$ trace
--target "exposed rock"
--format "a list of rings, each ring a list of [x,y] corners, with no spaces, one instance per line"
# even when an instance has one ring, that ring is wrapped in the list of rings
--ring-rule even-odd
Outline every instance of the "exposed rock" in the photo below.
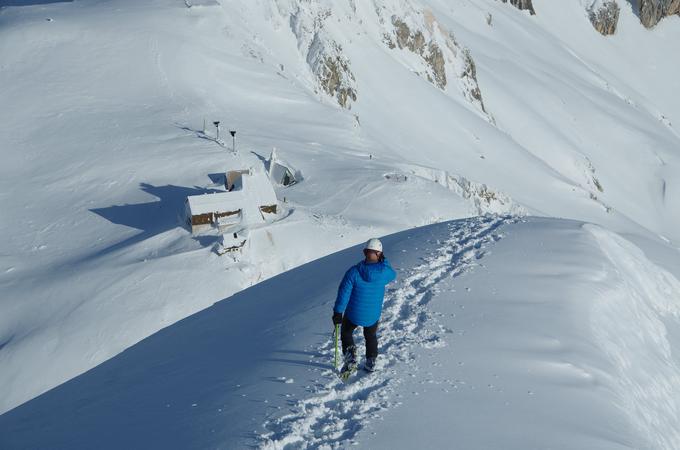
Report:
[[[536,14],[532,3],[532,0],[500,0],[504,3],[509,3],[514,6],[521,10],[528,10],[532,16]]]
[[[620,8],[615,0],[606,0],[599,2],[595,2],[589,7],[588,11],[590,20],[596,30],[604,35],[611,35],[615,33],[617,28],[620,12]]]
[[[465,92],[468,94],[474,99],[478,101],[481,105],[482,111],[486,112],[483,101],[481,91],[478,84],[477,80],[476,71],[476,67],[471,55],[468,49],[465,49],[464,54],[464,69],[461,78],[469,81],[470,88]]]
[[[350,109],[351,103],[357,99],[356,81],[348,59],[343,55],[342,48],[331,36],[326,30],[324,24],[331,14],[331,10],[323,8],[316,9],[312,8],[302,8],[298,6],[290,15],[290,26],[298,41],[298,46],[313,74],[319,87],[327,94],[336,100],[340,106]]]
[[[323,68],[319,77],[322,88],[331,96],[336,98],[341,107],[350,108],[350,100],[355,102],[357,98],[355,89],[346,85],[343,80],[348,78],[354,81],[354,77],[350,70],[346,61],[338,57],[333,58],[325,57]]]
[[[389,34],[385,33],[383,33],[383,41],[388,47],[388,48],[392,49],[396,48],[396,45]]]
[[[434,43],[430,42],[429,46],[429,51],[425,58],[426,61],[432,69],[434,76],[434,80],[437,86],[442,90],[446,85],[447,81],[446,77],[445,60],[441,49]]]
[[[421,30],[412,31],[406,23],[395,16],[391,18],[395,28],[396,42],[397,46],[401,49],[405,48],[416,54],[420,55],[427,64],[431,72],[427,74],[427,79],[442,90],[447,86],[446,67],[446,63],[443,52],[436,42],[431,40],[426,44],[426,38]]]
[[[424,51],[425,43],[425,39],[420,29],[413,33],[411,31],[407,24],[397,17],[393,17],[392,22],[395,27],[396,41],[399,48],[408,48],[409,50],[422,56]]]
[[[652,28],[660,21],[664,18],[675,14],[680,15],[680,0],[639,0],[639,13],[640,19],[643,25],[648,28]]]
[[[342,54],[342,50],[340,46],[332,40],[326,39],[322,39],[320,33],[316,33],[307,57],[307,61],[317,78],[322,89],[330,96],[335,98],[342,107],[346,108],[350,108],[352,101],[356,101],[355,77],[350,69],[349,62]]]
[[[493,123],[493,119],[486,111],[477,79],[476,68],[469,50],[459,44],[452,33],[447,30],[436,18],[430,9],[420,10],[415,9],[403,15],[392,15],[388,21],[379,20],[385,27],[383,34],[383,41],[390,48],[397,48],[409,51],[419,56],[422,62],[424,70],[418,70],[417,66],[412,69],[421,76],[425,77],[428,81],[443,91],[448,91],[451,83],[456,84],[463,97],[477,108]],[[392,28],[386,26],[391,21]],[[381,14],[388,11],[377,11]]]

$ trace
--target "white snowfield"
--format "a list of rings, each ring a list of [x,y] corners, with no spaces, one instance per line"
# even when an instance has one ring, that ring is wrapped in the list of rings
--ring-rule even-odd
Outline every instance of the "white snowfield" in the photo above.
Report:
[[[598,226],[562,220],[497,218],[490,216],[443,223],[395,234],[383,239],[390,260],[400,276],[388,289],[380,329],[380,370],[371,374],[361,372],[344,385],[333,370],[330,310],[340,277],[360,256],[360,247],[353,247],[269,279],[157,333],[92,370],[0,416],[1,448],[99,449],[188,448],[364,448],[553,448],[557,449],[676,448],[680,445],[680,361],[675,354],[680,350],[680,282],[629,241]]]
[[[617,34],[604,38],[592,28],[584,0],[533,0],[536,16],[496,0],[151,0],[0,0],[0,415],[0,448],[133,448],[344,447],[356,442],[367,448],[451,447],[470,448],[678,448],[677,281],[680,271],[680,74],[680,16],[666,18],[650,31],[642,26],[630,3],[622,0]],[[382,371],[343,387],[330,373],[330,309],[342,272],[360,257],[356,245],[370,238],[399,232],[387,240],[388,255],[402,273],[389,291],[382,330]],[[190,234],[184,214],[186,197],[222,191],[226,170],[265,170],[273,148],[299,182],[275,188],[278,213],[236,234]],[[217,254],[215,244],[242,245],[243,253]],[[236,152],[232,152],[228,130],[236,130]],[[221,121],[219,143],[212,122]]]

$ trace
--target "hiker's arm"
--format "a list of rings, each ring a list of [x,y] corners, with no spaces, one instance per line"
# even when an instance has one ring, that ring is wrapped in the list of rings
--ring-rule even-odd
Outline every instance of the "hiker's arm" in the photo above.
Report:
[[[387,260],[383,258],[384,270],[384,276],[385,276],[384,280],[385,284],[388,284],[396,279],[396,273]]]
[[[340,284],[338,290],[336,301],[333,310],[337,313],[344,313],[348,303],[353,288],[354,282],[354,274],[356,269],[353,267],[347,271]]]

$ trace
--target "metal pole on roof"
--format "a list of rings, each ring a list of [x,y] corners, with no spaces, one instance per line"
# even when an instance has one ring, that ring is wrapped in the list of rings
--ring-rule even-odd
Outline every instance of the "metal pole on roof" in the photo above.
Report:
[[[216,141],[219,141],[219,126],[220,122],[218,121],[214,121],[213,124],[215,125],[216,129]]]
[[[236,131],[234,130],[230,130],[230,133],[232,137],[232,150],[234,154],[236,154],[235,143],[235,137]]]

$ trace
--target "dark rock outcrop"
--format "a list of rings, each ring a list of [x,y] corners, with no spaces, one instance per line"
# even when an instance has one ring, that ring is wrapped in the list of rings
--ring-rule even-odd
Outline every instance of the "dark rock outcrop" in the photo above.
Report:
[[[599,5],[599,7],[592,6],[588,11],[590,20],[596,30],[603,35],[611,35],[615,33],[617,28],[620,12],[620,8],[614,0],[607,0]]]
[[[458,43],[453,33],[439,22],[432,11],[428,9],[420,10],[414,8],[409,11],[391,11],[387,9],[377,9],[379,24],[383,27],[380,37],[387,48],[405,50],[419,57],[415,60],[405,55],[405,63],[413,72],[444,92],[451,93],[455,89],[459,90],[463,97],[487,118],[493,124],[493,118],[486,109],[482,97],[482,93],[477,78],[475,63],[468,49]]]
[[[335,97],[341,107],[350,108],[350,100],[355,102],[357,98],[355,89],[344,82],[347,77],[354,83],[354,76],[350,70],[347,61],[337,56],[335,57],[325,57],[320,71],[317,75],[321,85],[325,92],[332,97]]]
[[[404,21],[395,16],[391,19],[394,27],[396,39],[396,45],[401,49],[405,48],[416,54],[420,55],[429,67],[432,73],[427,75],[429,81],[441,89],[445,88],[447,84],[446,69],[446,62],[442,51],[435,41],[431,41],[427,42],[422,31],[418,30],[412,31]]]
[[[350,68],[349,62],[343,54],[342,49],[338,44],[328,37],[321,39],[321,33],[317,33],[313,40],[307,57],[307,61],[312,71],[316,76],[322,89],[331,97],[335,98],[339,105],[345,108],[350,108],[352,102],[357,100],[357,93],[355,87],[355,78]]]
[[[676,15],[680,15],[680,0],[639,0],[639,13],[640,19],[643,25],[648,28],[652,28],[665,17]]]
[[[468,49],[465,49],[464,54],[464,69],[461,78],[469,81],[471,87],[468,91],[468,93],[474,100],[478,101],[481,106],[482,111],[486,113],[486,108],[485,108],[481,92],[478,84],[476,72],[476,66],[472,57]]]
[[[424,58],[427,63],[431,68],[434,76],[434,82],[440,89],[444,89],[447,83],[445,61],[443,53],[437,44],[431,42],[428,47],[428,51]]]
[[[419,30],[413,33],[411,31],[406,23],[397,18],[393,18],[393,24],[395,27],[396,41],[399,48],[406,48],[415,53],[422,55],[425,45],[425,39],[423,33]]]
[[[536,14],[532,3],[532,0],[500,0],[504,3],[509,3],[514,6],[521,10],[525,10],[529,11],[531,15],[535,15]]]
[[[331,15],[331,10],[314,3],[315,7],[298,5],[290,12],[289,21],[290,27],[298,42],[298,47],[305,59],[317,83],[314,88],[315,92],[322,91],[344,108],[351,109],[351,103],[357,100],[357,86],[355,77],[351,69],[350,61],[343,52],[342,46],[337,43],[325,26],[326,22]]]

